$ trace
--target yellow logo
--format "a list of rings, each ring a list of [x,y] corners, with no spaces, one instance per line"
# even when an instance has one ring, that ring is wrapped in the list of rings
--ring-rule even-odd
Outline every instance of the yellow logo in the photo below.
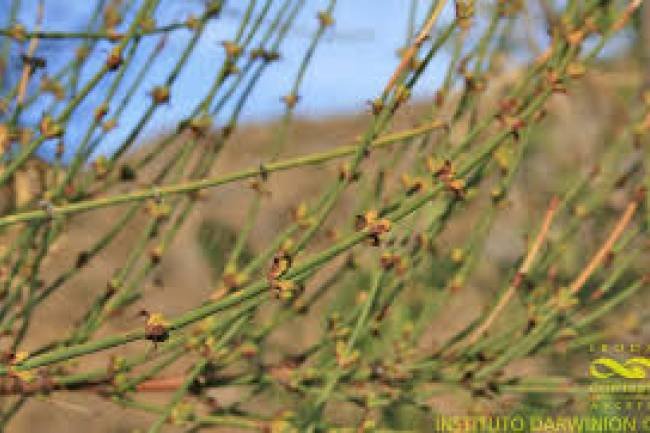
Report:
[[[589,370],[591,376],[600,379],[606,379],[616,375],[628,379],[645,379],[647,376],[646,369],[650,369],[650,358],[644,357],[634,357],[628,359],[622,363],[615,359],[609,358],[599,358],[592,361]]]

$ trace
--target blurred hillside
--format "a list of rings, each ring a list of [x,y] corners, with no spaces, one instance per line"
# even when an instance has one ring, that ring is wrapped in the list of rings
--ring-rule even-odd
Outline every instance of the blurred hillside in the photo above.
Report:
[[[422,346],[431,349],[467,324],[498,288],[500,269],[511,265],[521,254],[533,220],[537,221],[551,194],[563,190],[576,176],[591,172],[597,162],[594,158],[610,145],[621,125],[627,124],[632,116],[625,101],[638,89],[641,77],[629,63],[607,65],[590,72],[572,85],[570,98],[561,94],[553,95],[542,132],[534,134],[530,158],[520,172],[519,179],[491,232],[482,262],[473,277],[440,314],[421,342]],[[241,183],[206,190],[197,208],[182,227],[171,248],[144,284],[145,302],[139,301],[121,313],[118,320],[111,320],[98,332],[99,337],[130,329],[141,324],[140,310],[160,311],[167,316],[174,316],[205,301],[216,289],[224,258],[238,230],[243,226],[248,204],[255,191],[242,192]],[[33,348],[66,335],[74,328],[78,317],[103,290],[132,247],[132,242],[147,218],[144,214],[137,218],[84,270],[51,296],[35,317],[26,340]],[[61,392],[49,399],[32,399],[11,425],[10,432],[46,431],[57,432],[70,431],[81,424],[87,432],[114,432],[146,427],[154,417],[136,413],[124,418],[119,409],[92,395]],[[266,247],[302,200],[313,196],[322,187],[322,179],[332,177],[339,169],[339,163],[335,161],[323,166],[301,168],[271,175],[266,188],[270,193],[263,200],[261,216],[250,237],[246,250],[254,254]],[[297,120],[291,125],[284,156],[302,155],[351,143],[366,127],[370,115],[361,113],[353,116],[333,117],[320,120]],[[117,206],[75,216],[43,266],[43,279],[53,279],[60,270],[73,266],[79,255],[95,242],[109,223],[118,219],[127,207]],[[244,168],[255,167],[269,158],[269,147],[276,124],[246,124],[236,131],[223,149],[211,175],[225,174]],[[314,340],[319,324],[303,320],[298,328],[291,322],[277,330],[272,339],[279,359]],[[453,246],[477,220],[473,208],[480,208],[480,200],[447,228],[436,242],[444,249]],[[185,142],[181,139],[167,148],[165,155],[132,180],[116,186],[113,192],[126,191],[138,185],[147,185],[152,176]],[[427,112],[430,103],[421,101],[404,108],[391,128],[395,131],[415,126],[414,120]],[[471,403],[468,394],[432,399],[431,404],[445,414],[466,410]],[[565,359],[537,357],[534,361],[511,366],[513,371],[548,372]],[[333,224],[356,210],[358,198],[352,188],[327,224]],[[492,83],[482,103],[491,107],[508,88],[511,78],[504,78],[499,84]],[[602,236],[600,226],[584,227],[584,250],[592,250]],[[614,329],[624,338],[634,332],[650,335],[646,324],[631,321],[632,325]],[[607,205],[612,212],[619,212],[625,203],[614,194]],[[148,153],[149,145],[143,144],[127,160],[136,161]],[[237,390],[226,390],[215,396],[224,406]],[[102,366],[103,355],[86,357],[89,366]],[[510,397],[493,401],[494,409],[514,404]],[[648,296],[641,296],[635,310],[643,311],[642,305],[648,305]],[[129,348],[134,354],[147,345],[144,341]],[[389,175],[399,180],[399,167],[392,167]],[[520,305],[514,305],[511,314],[520,314]],[[402,144],[395,144],[388,152],[397,152]],[[181,363],[173,368],[181,372],[185,365]],[[207,146],[211,139],[208,135],[202,144]],[[330,301],[323,299],[320,309]],[[635,160],[624,161],[633,167]],[[637,269],[643,269],[640,257]]]

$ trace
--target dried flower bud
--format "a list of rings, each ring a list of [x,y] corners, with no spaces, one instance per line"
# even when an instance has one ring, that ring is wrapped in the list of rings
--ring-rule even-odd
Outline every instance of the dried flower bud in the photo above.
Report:
[[[134,169],[131,165],[127,164],[123,164],[120,166],[119,173],[119,177],[121,181],[134,181],[137,177],[136,171]]]
[[[577,62],[572,62],[568,65],[567,70],[567,74],[572,78],[579,78],[583,76],[586,72],[586,68],[584,64],[576,61]]]
[[[413,178],[406,173],[401,175],[401,182],[406,191],[406,195],[411,195],[423,190],[425,186],[425,181],[419,177]]]
[[[114,3],[110,3],[104,10],[103,15],[103,20],[105,28],[113,28],[119,25],[122,21],[122,17],[120,13],[118,5]]]
[[[244,286],[248,282],[249,278],[246,274],[236,271],[236,269],[231,269],[231,270],[224,272],[223,279],[224,285],[230,290],[235,290],[240,288]]]
[[[212,17],[210,16],[218,15],[223,7],[223,1],[217,0],[212,0],[214,1],[210,1],[210,2],[206,8],[205,12],[206,16]]]
[[[369,231],[374,235],[380,235],[388,232],[391,228],[391,224],[389,220],[387,219],[379,219],[369,225]]]
[[[161,104],[168,103],[170,98],[170,94],[168,86],[155,86],[151,93],[152,98],[156,104]]]
[[[431,249],[432,246],[431,241],[428,235],[424,233],[418,233],[415,237],[415,248],[416,250],[427,249]]]
[[[18,379],[24,383],[31,383],[35,381],[37,377],[35,373],[31,370],[18,370],[14,367],[9,368],[9,373],[14,377]]]
[[[103,102],[103,103],[96,108],[95,107],[94,114],[94,118],[96,122],[100,122],[106,115],[108,113],[109,107],[107,102]]]
[[[583,219],[587,217],[589,213],[589,209],[588,209],[587,205],[586,205],[582,203],[579,203],[574,206],[573,211],[574,215],[578,218]]]
[[[459,27],[464,30],[468,30],[472,23],[472,19],[474,15],[474,0],[456,0],[455,5],[455,12]]]
[[[500,116],[504,114],[511,114],[517,111],[520,104],[519,100],[515,98],[503,98],[498,103],[500,111]]]
[[[275,280],[279,278],[285,274],[289,270],[292,265],[292,258],[285,250],[279,250],[275,255],[272,260],[271,266],[267,274],[268,280]]]
[[[41,80],[40,87],[43,92],[48,92],[52,94],[57,100],[63,100],[65,97],[65,90],[59,81],[53,78],[47,76],[43,76]]]
[[[196,17],[194,15],[190,15],[185,22],[186,27],[191,30],[195,31],[199,29],[200,25],[200,20]]]
[[[491,189],[490,194],[491,197],[494,202],[498,202],[504,199],[505,197],[505,190],[500,186],[496,186]]]
[[[583,41],[586,35],[586,33],[585,29],[579,29],[571,31],[567,35],[567,41],[571,46],[575,46],[580,45]]]
[[[56,123],[50,115],[45,115],[42,119],[39,126],[41,134],[47,139],[52,138],[56,138],[62,136],[64,131],[60,124]]]
[[[357,215],[355,218],[355,227],[357,231],[363,230],[369,226],[372,223],[377,220],[378,215],[376,210],[371,210],[362,215]]]
[[[28,65],[34,71],[39,68],[45,68],[47,64],[46,58],[34,56],[30,56],[25,54],[21,54],[21,59],[24,65]]]
[[[162,246],[158,245],[149,251],[149,255],[150,259],[153,264],[158,264],[162,258],[164,251]]]
[[[453,263],[459,264],[463,262],[465,258],[465,254],[462,248],[455,248],[451,250],[450,257]]]
[[[464,75],[466,88],[470,91],[479,92],[483,92],[486,88],[486,82],[484,78],[480,77],[468,72],[467,71]]]
[[[644,135],[648,133],[649,130],[650,132],[650,112],[648,113],[647,113],[643,120],[634,125],[633,130],[634,134],[638,136]]]
[[[410,60],[410,64],[409,66],[411,70],[416,71],[420,70],[424,66],[424,62],[420,59],[416,58],[418,57],[413,56]]]
[[[426,163],[427,169],[432,175],[437,176],[445,170],[451,169],[451,162],[445,159],[434,155],[427,158]]]
[[[25,27],[22,25],[17,23],[13,25],[12,25],[9,31],[8,35],[12,38],[19,42],[23,42],[27,39],[27,35]]]
[[[406,269],[406,265],[404,260],[399,255],[392,253],[383,253],[380,257],[380,263],[381,267],[385,270],[389,270],[394,269],[398,275],[402,275]]]
[[[153,199],[147,201],[146,208],[147,213],[153,218],[159,220],[165,219],[170,215],[172,210],[170,205],[161,201]]]
[[[21,363],[26,360],[29,356],[29,352],[25,351],[17,351],[13,356],[11,362],[12,365],[17,365]]]
[[[498,3],[499,10],[499,14],[503,17],[513,16],[520,12],[523,7],[523,0],[499,0]]]
[[[359,360],[359,353],[357,349],[348,353],[347,344],[343,341],[337,341],[335,348],[335,354],[337,363],[340,368],[345,369],[349,368]]]
[[[395,100],[397,105],[401,105],[409,100],[411,96],[411,92],[409,88],[403,85],[400,85],[396,88],[395,93]]]
[[[266,189],[265,182],[264,182],[258,179],[254,179],[256,180],[251,181],[249,185],[250,188],[258,193],[263,196],[271,196],[272,194],[271,190],[267,188]]]
[[[242,47],[235,42],[231,41],[224,41],[223,40],[222,45],[224,48],[226,55],[227,59],[233,60],[240,55],[242,51]]]
[[[298,295],[304,290],[304,287],[290,280],[274,280],[270,282],[270,287],[275,297],[285,302],[293,300]]]
[[[455,193],[458,197],[462,198],[465,196],[466,192],[465,188],[466,184],[465,180],[461,179],[451,179],[447,184],[448,188]]]
[[[493,157],[499,168],[503,174],[507,173],[509,170],[513,161],[514,156],[511,148],[504,146],[500,146],[494,153]]]
[[[0,152],[5,152],[7,149],[11,141],[15,138],[10,129],[8,125],[3,122],[0,126]]]
[[[192,132],[198,136],[205,136],[212,125],[212,118],[207,115],[203,115],[191,119],[187,122],[187,126],[189,127]]]
[[[111,42],[117,43],[118,42],[123,38],[123,34],[122,33],[117,31],[113,28],[108,28],[110,29],[107,29],[108,40]]]
[[[108,161],[104,155],[100,155],[94,162],[93,160],[93,168],[95,171],[95,176],[100,179],[104,177],[108,172]]]
[[[556,295],[552,299],[552,304],[560,311],[564,311],[568,310],[572,308],[579,303],[579,299],[572,294],[568,288],[564,287],[559,289]]]
[[[87,251],[81,251],[78,255],[76,261],[75,266],[78,270],[79,269],[85,266],[88,262],[90,258],[90,253]]]
[[[500,118],[501,122],[516,138],[518,138],[520,130],[526,126],[526,122],[522,119],[517,117],[511,116],[504,116]]]
[[[147,16],[140,21],[139,25],[141,30],[146,33],[154,31],[156,28],[156,23],[155,19],[151,16]]]
[[[390,253],[383,253],[380,257],[380,264],[383,269],[388,270],[392,268],[394,264],[394,255]]]
[[[173,425],[180,426],[184,425],[195,417],[195,410],[194,405],[188,402],[182,401],[173,406],[169,416],[170,420]]]
[[[553,92],[558,93],[562,93],[566,94],[567,92],[566,86],[565,86],[561,77],[557,72],[553,70],[549,70],[546,75],[547,81]]]
[[[295,244],[293,240],[290,238],[286,238],[282,243],[279,249],[283,254],[288,254],[289,251],[293,248]]]
[[[250,58],[254,60],[260,58],[266,62],[269,63],[279,60],[280,56],[279,52],[272,51],[268,51],[262,48],[258,48],[250,51]]]
[[[157,343],[166,341],[169,336],[169,324],[162,314],[158,313],[151,313],[143,312],[143,314],[147,316],[147,320],[145,324],[145,338],[149,340]]]
[[[117,69],[121,66],[123,60],[122,57],[122,51],[119,45],[113,48],[109,54],[106,61],[106,66],[109,70],[113,71]]]
[[[293,210],[292,215],[294,220],[298,225],[299,227],[304,229],[310,227],[314,221],[308,217],[308,209],[306,203],[302,202]]]
[[[339,180],[348,182],[352,181],[352,176],[350,164],[347,162],[343,162],[339,167]]]
[[[368,102],[371,108],[371,112],[375,115],[376,115],[380,114],[384,107],[384,103],[382,99],[380,98],[376,98],[376,99],[369,101]]]
[[[254,358],[259,353],[259,349],[257,345],[254,343],[250,341],[246,341],[239,346],[239,351],[243,357],[248,358]]]
[[[281,99],[286,105],[288,109],[291,109],[295,107],[300,98],[298,95],[292,93],[284,96]]]
[[[325,11],[322,11],[318,12],[317,17],[319,21],[321,27],[329,27],[333,25],[334,24],[334,20],[332,16],[329,12]]]
[[[104,132],[108,132],[114,129],[117,125],[117,120],[116,118],[112,118],[104,122],[103,121],[102,128]]]

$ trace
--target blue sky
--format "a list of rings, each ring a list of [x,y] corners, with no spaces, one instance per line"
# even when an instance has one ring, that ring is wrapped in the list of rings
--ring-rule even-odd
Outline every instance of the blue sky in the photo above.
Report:
[[[339,0],[334,13],[336,24],[318,49],[305,79],[297,111],[297,115],[310,116],[358,111],[365,108],[365,101],[376,96],[397,63],[396,50],[404,43],[410,2],[405,0]],[[159,109],[147,132],[156,132],[167,127],[172,128],[204,93],[223,58],[223,50],[219,42],[232,38],[239,23],[239,19],[248,2],[229,0],[220,18],[210,23],[192,58],[172,89],[172,99],[169,105]],[[279,99],[291,88],[299,63],[317,25],[316,12],[326,7],[327,0],[307,0],[294,29],[283,45],[281,60],[266,71],[242,113],[242,121],[262,121],[281,114],[285,108]],[[80,30],[92,12],[95,2],[84,0],[45,0],[44,30]],[[186,29],[173,32],[162,55],[141,87],[141,92],[124,113],[125,119],[135,118],[144,106],[147,91],[162,81],[190,36]],[[184,20],[190,12],[200,13],[203,4],[198,0],[163,0],[155,18],[159,25]],[[48,59],[48,70],[55,71],[69,59],[73,52],[65,42],[41,42],[38,54]],[[33,28],[37,0],[23,0],[18,20],[28,28]],[[440,68],[434,65],[417,90],[418,95],[430,94],[440,80]],[[90,65],[82,72],[82,81],[92,76],[110,48],[109,42],[101,42],[94,54],[94,65]],[[99,94],[80,107],[73,117],[71,126],[86,122],[88,111],[100,101]],[[135,61],[142,61],[153,47],[155,40],[151,38],[143,42]],[[7,23],[10,0],[0,0],[0,22]],[[102,147],[102,151],[109,151],[121,134],[116,130]],[[26,119],[39,115],[47,104],[43,103],[34,112],[26,113]],[[69,141],[74,142],[78,131],[69,128]],[[424,13],[430,2],[421,0],[420,12]],[[47,154],[50,150],[46,142],[43,149]],[[106,88],[107,82],[101,84],[98,89]],[[21,50],[14,44],[15,53]],[[128,73],[125,82],[130,82]]]
[[[398,62],[396,51],[404,44],[410,5],[410,0],[338,0],[334,15],[336,24],[319,47],[306,75],[296,114],[310,117],[364,110],[367,101],[378,95]],[[248,2],[241,0],[229,0],[220,18],[210,22],[196,50],[171,91],[171,103],[158,109],[142,137],[173,129],[205,93],[224,56],[220,42],[232,38],[236,30],[240,17]],[[279,100],[292,86],[298,66],[317,24],[315,13],[326,7],[328,0],[305,0],[305,5],[294,29],[283,45],[281,60],[268,69],[250,98],[242,114],[241,121],[263,121],[280,115],[285,107]],[[128,131],[128,120],[138,118],[149,98],[147,92],[162,82],[191,33],[184,29],[173,32],[164,50],[124,113],[121,127],[110,133],[99,149],[100,153],[110,153]],[[45,0],[44,30],[81,30],[97,2],[86,0]],[[191,11],[198,15],[202,9],[202,0],[162,0],[155,17],[159,25],[185,20]],[[66,134],[66,142],[76,143],[89,121],[89,115],[100,100],[110,81],[104,81],[98,87],[98,91],[76,110]],[[448,62],[448,56],[444,51],[435,60],[416,88],[415,97],[429,97],[440,83]],[[48,59],[48,70],[57,71],[75,52],[63,42],[41,42],[38,54]],[[102,63],[111,45],[101,41],[82,74],[82,82],[92,76]],[[36,0],[23,0],[18,20],[29,28],[33,28]],[[148,38],[143,41],[133,64],[141,64],[155,44],[155,38]],[[44,101],[24,116],[26,121],[36,121],[49,102]],[[6,23],[11,0],[0,0],[0,22]],[[449,1],[441,22],[451,19],[453,3]],[[422,17],[431,3],[427,0],[420,0],[418,8]],[[117,100],[133,79],[133,73],[127,74]],[[54,143],[46,143],[40,151],[46,155],[52,152]],[[14,55],[22,50],[14,44]],[[216,119],[218,123],[225,121],[226,115]]]

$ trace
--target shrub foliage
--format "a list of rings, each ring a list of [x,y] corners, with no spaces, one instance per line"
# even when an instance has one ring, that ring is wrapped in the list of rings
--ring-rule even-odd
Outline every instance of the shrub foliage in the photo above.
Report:
[[[170,423],[194,430],[215,428],[267,431],[365,431],[427,428],[436,411],[435,396],[463,391],[476,401],[494,400],[505,394],[523,395],[535,388],[581,387],[569,378],[553,381],[507,372],[513,361],[583,347],[600,337],[597,321],[648,283],[641,265],[648,221],[644,206],[647,175],[650,96],[636,89],[623,96],[630,111],[622,123],[609,127],[605,145],[591,145],[594,170],[564,170],[561,179],[545,183],[521,171],[552,172],[566,155],[553,155],[546,130],[556,100],[572,100],[573,89],[608,63],[599,55],[611,40],[619,37],[642,3],[638,1],[566,1],[559,7],[549,2],[447,0],[412,1],[408,35],[393,73],[370,99],[366,131],[347,145],[301,154],[287,141],[308,67],[337,18],[336,0],[329,0],[320,12],[301,0],[244,1],[232,39],[223,42],[222,52],[201,98],[188,101],[174,90],[208,24],[224,19],[226,1],[206,0],[201,13],[163,25],[155,20],[164,0],[98,1],[83,31],[43,30],[43,5],[35,9],[32,25],[18,22],[21,1],[14,0],[0,31],[2,78],[0,141],[3,151],[0,179],[7,197],[0,223],[2,239],[0,297],[2,423],[7,425],[29,399],[63,392],[96,393],[126,409],[151,413],[153,433]],[[240,190],[248,211],[234,234],[206,221],[198,238],[213,267],[213,287],[185,289],[205,293],[204,302],[177,315],[149,305],[147,284],[209,189],[215,199],[226,185]],[[215,173],[213,168],[238,128],[238,121],[260,79],[287,54],[300,58],[292,86],[282,99],[284,113],[273,129],[273,140],[248,168]],[[68,311],[75,325],[69,334],[35,346],[28,332],[42,308],[89,266],[135,221],[138,229],[128,237],[129,251],[104,287],[92,288],[87,311]],[[248,241],[274,194],[272,178],[276,172],[297,172],[307,166],[325,167],[319,195],[297,202],[269,244],[253,252]],[[497,263],[486,250],[496,219],[510,216],[515,193],[536,195],[527,234],[515,260]],[[66,251],[73,263],[42,273],[58,242],[91,211],[98,215],[115,208],[121,212],[105,218],[101,234],[82,251]],[[174,121],[175,132],[133,157],[128,156],[162,106],[180,100],[191,109]],[[425,70],[432,68],[445,74],[441,85],[416,117],[407,105]],[[305,52],[284,53],[282,44],[307,15],[317,22]],[[439,319],[457,301],[482,305],[464,325]],[[126,332],[106,332],[132,306],[142,309],[140,325]],[[54,71],[38,47],[56,43],[71,56],[63,66]],[[142,90],[145,79],[163,58],[170,59],[158,85]],[[495,275],[480,297],[474,290],[485,262]],[[121,137],[109,156],[93,157],[114,136]],[[35,155],[47,146],[55,151],[48,163],[36,162]],[[234,403],[220,404],[220,390],[236,389]],[[139,112],[128,108],[141,90],[148,95]],[[170,51],[166,44],[180,32],[191,36]],[[149,394],[163,392],[165,403],[153,403]],[[84,362],[92,356],[104,357],[103,364]],[[533,163],[548,153],[541,170]],[[402,114],[410,126],[395,121]],[[526,189],[522,178],[538,187]],[[517,237],[522,228],[509,227]]]

